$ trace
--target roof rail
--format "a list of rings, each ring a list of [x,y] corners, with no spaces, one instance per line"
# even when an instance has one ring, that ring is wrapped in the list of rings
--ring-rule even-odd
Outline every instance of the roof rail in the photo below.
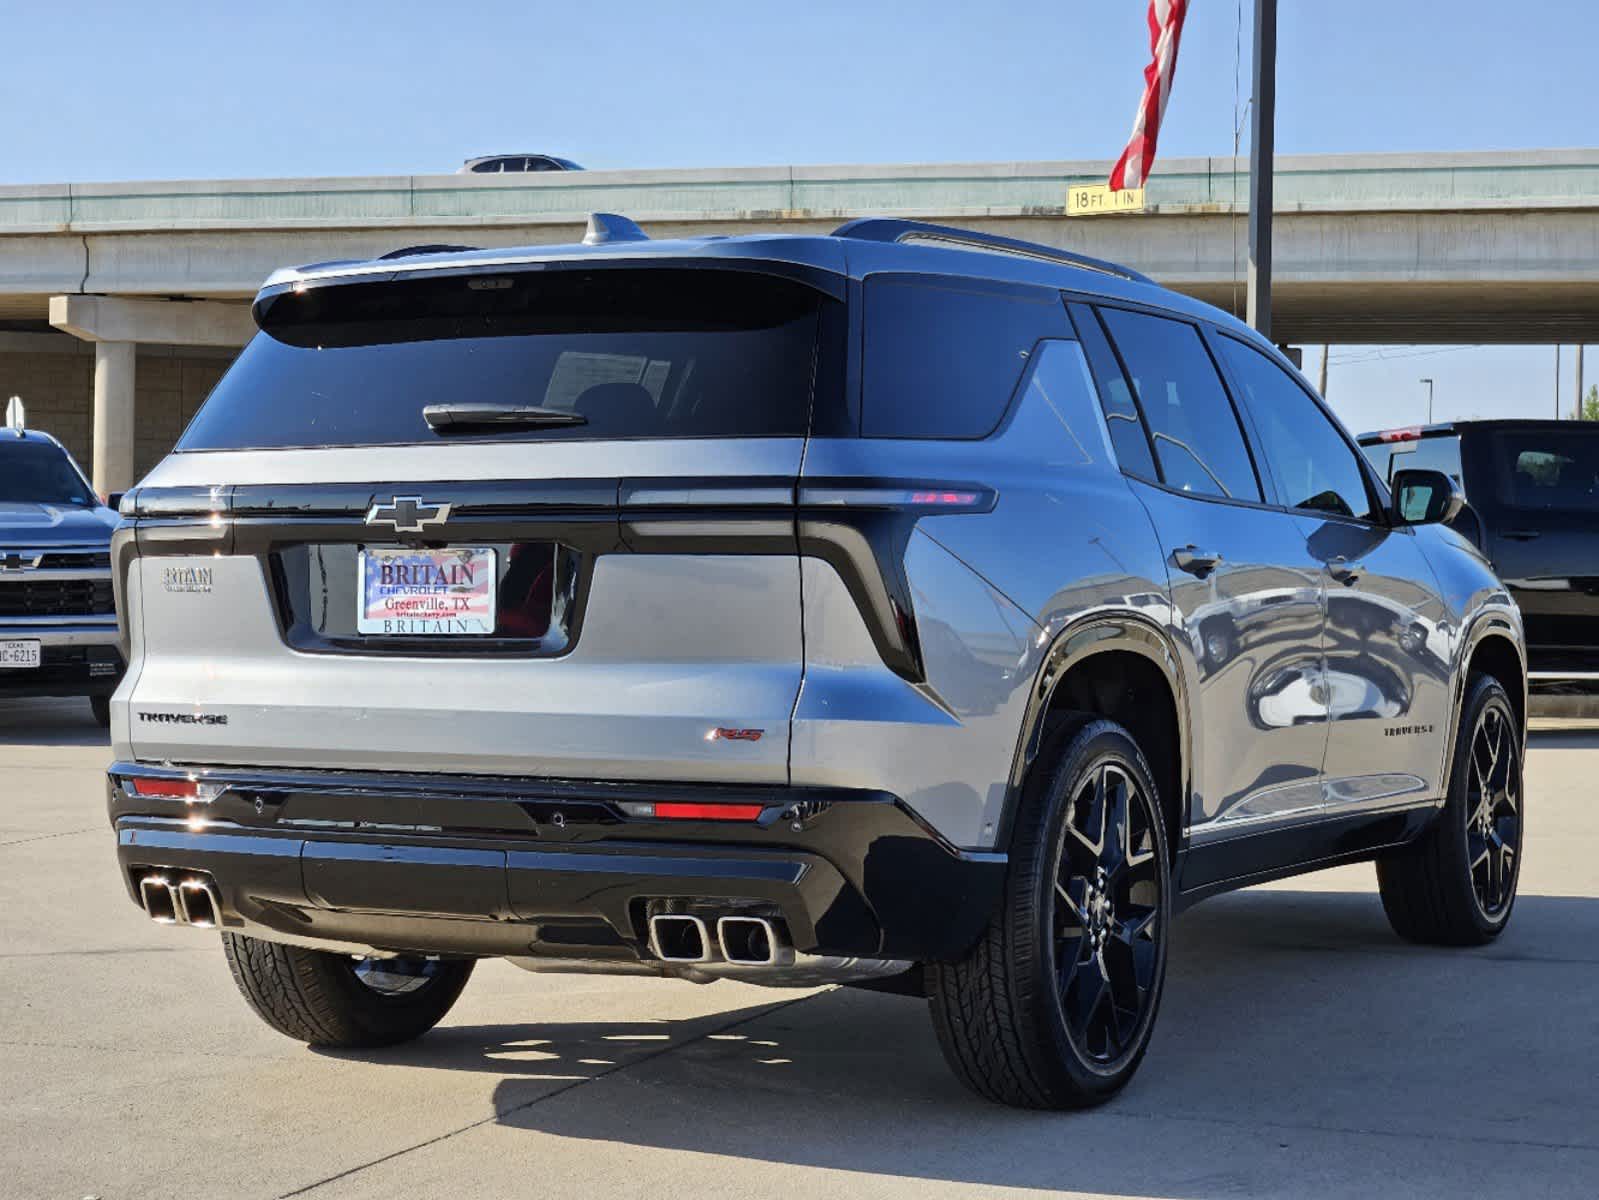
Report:
[[[943,243],[955,247],[1030,258],[1070,265],[1141,283],[1154,283],[1149,277],[1125,266],[1037,243],[928,223],[891,218],[867,217],[850,221],[833,231],[833,236],[894,243],[917,242]]]

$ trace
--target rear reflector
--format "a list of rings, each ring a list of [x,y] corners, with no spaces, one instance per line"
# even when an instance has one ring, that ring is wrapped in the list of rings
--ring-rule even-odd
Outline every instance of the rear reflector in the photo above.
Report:
[[[142,778],[136,777],[126,780],[127,787],[135,794],[148,797],[183,798],[197,798],[199,794],[199,781],[188,779]]]
[[[762,804],[739,803],[656,802],[623,802],[620,806],[629,816],[645,818],[687,820],[753,821],[759,818],[764,810]]]
[[[221,785],[184,778],[127,777],[123,781],[125,790],[141,797],[175,799],[203,802],[212,800],[223,790]]]

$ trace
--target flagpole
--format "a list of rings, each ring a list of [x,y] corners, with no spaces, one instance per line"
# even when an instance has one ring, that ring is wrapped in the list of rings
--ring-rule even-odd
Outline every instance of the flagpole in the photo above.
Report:
[[[1269,339],[1271,335],[1272,225],[1276,62],[1276,30],[1277,0],[1255,0],[1255,17],[1253,45],[1249,225],[1246,316],[1248,324]]]

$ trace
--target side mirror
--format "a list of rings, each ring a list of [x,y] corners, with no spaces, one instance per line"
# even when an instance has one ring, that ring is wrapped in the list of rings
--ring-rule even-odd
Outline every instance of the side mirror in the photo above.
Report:
[[[105,506],[119,511],[122,499],[125,493],[121,492],[111,492],[105,498]]]
[[[1391,486],[1394,517],[1399,524],[1418,525],[1452,522],[1464,505],[1464,496],[1459,485],[1451,476],[1439,471],[1427,469],[1405,469],[1394,472]]]

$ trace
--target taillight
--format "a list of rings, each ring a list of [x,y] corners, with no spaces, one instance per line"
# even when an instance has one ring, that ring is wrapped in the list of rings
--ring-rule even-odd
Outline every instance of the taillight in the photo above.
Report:
[[[752,821],[760,818],[765,806],[752,803],[680,802],[624,802],[619,805],[628,815],[635,817],[674,820]]]
[[[991,489],[966,485],[913,484],[904,486],[848,483],[807,482],[799,488],[797,498],[801,508],[833,508],[838,507],[904,509],[931,509],[943,512],[984,512],[993,509],[997,494]]]
[[[969,507],[976,504],[979,499],[979,493],[966,491],[914,491],[910,497],[910,503],[914,505]]]
[[[1380,432],[1379,440],[1384,443],[1395,443],[1417,441],[1421,440],[1422,432],[1421,427],[1411,427]]]

